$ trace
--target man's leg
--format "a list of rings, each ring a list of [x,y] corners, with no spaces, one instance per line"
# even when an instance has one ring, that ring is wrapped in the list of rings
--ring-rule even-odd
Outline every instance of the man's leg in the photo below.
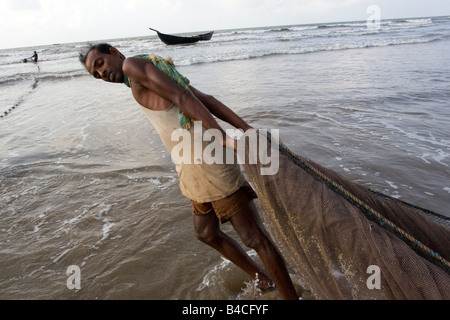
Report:
[[[273,286],[273,282],[264,270],[250,257],[247,254],[239,244],[234,240],[220,230],[220,223],[213,210],[212,212],[204,215],[194,215],[194,225],[196,236],[199,240],[215,249],[220,253],[247,273],[254,279],[258,279],[259,283],[258,287],[261,289],[266,289]]]
[[[231,218],[231,223],[241,238],[244,244],[256,251],[261,259],[269,275],[275,283],[282,298],[288,300],[298,300],[298,296],[288,272],[284,261],[280,253],[266,231],[261,220],[256,207],[252,200]]]

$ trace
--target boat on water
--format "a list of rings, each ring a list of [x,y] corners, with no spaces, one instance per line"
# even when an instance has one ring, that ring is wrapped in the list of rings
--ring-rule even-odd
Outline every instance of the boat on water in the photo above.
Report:
[[[165,43],[167,45],[171,45],[184,44],[195,43],[199,41],[207,41],[211,39],[213,35],[214,31],[208,32],[208,33],[190,36],[179,36],[166,34],[162,33],[157,30],[150,28],[149,29],[156,32],[161,41]]]

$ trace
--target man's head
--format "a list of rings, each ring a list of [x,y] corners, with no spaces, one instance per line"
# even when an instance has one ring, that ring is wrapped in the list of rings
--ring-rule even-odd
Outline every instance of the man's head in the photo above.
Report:
[[[79,60],[86,68],[88,72],[98,79],[101,79],[108,82],[119,83],[123,83],[124,79],[124,75],[122,69],[122,65],[125,58],[117,49],[106,43],[101,43],[103,44],[91,45],[84,53],[80,53]]]

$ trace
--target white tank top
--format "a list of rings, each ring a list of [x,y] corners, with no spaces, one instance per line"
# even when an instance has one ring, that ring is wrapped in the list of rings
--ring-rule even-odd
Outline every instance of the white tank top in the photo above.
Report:
[[[180,181],[180,188],[183,195],[190,199],[200,203],[209,202],[222,199],[230,195],[239,189],[244,184],[245,179],[240,170],[240,166],[237,162],[235,157],[231,164],[225,164],[217,163],[207,164],[202,157],[201,164],[194,164],[195,158],[198,154],[194,154],[195,137],[194,130],[193,124],[189,130],[191,141],[191,160],[190,164],[174,162]],[[174,147],[179,148],[181,140],[172,141],[172,134],[176,129],[185,130],[180,128],[178,117],[178,107],[174,104],[166,110],[162,111],[154,111],[141,106],[142,110],[146,115],[158,133],[164,145],[171,154]],[[206,147],[211,145],[211,141],[202,141],[202,154]],[[226,155],[227,150],[221,146],[224,155]],[[205,131],[202,127],[202,138]],[[183,149],[183,152],[188,150]]]

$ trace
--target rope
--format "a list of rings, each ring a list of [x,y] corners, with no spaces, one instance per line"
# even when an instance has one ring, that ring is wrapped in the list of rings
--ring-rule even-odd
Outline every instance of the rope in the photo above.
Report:
[[[0,118],[3,118],[12,113],[12,111],[19,107],[24,100],[26,96],[27,96],[33,92],[33,90],[37,88],[39,81],[39,79],[35,78],[34,82],[30,91],[20,97],[16,103],[6,111],[0,114]]]
[[[0,118],[6,117],[7,115],[11,113],[13,109],[15,109],[18,104],[15,105],[7,110],[8,111],[4,111],[1,115],[0,113]]]
[[[425,253],[441,266],[446,271],[450,273],[450,262],[445,259],[438,253],[434,251],[411,235],[399,227],[380,213],[355,196],[343,187],[303,160],[297,155],[291,151],[281,142],[279,142],[279,149],[283,154],[287,155],[292,159],[294,163],[301,167],[309,173],[312,173],[324,181],[327,185],[332,187],[331,189],[345,197],[351,203],[356,206],[371,217],[375,217],[381,227],[389,229],[400,236],[403,239],[410,243],[409,245],[414,249],[419,249],[424,253]],[[267,132],[267,137],[270,143],[271,141],[271,137],[270,132]]]

